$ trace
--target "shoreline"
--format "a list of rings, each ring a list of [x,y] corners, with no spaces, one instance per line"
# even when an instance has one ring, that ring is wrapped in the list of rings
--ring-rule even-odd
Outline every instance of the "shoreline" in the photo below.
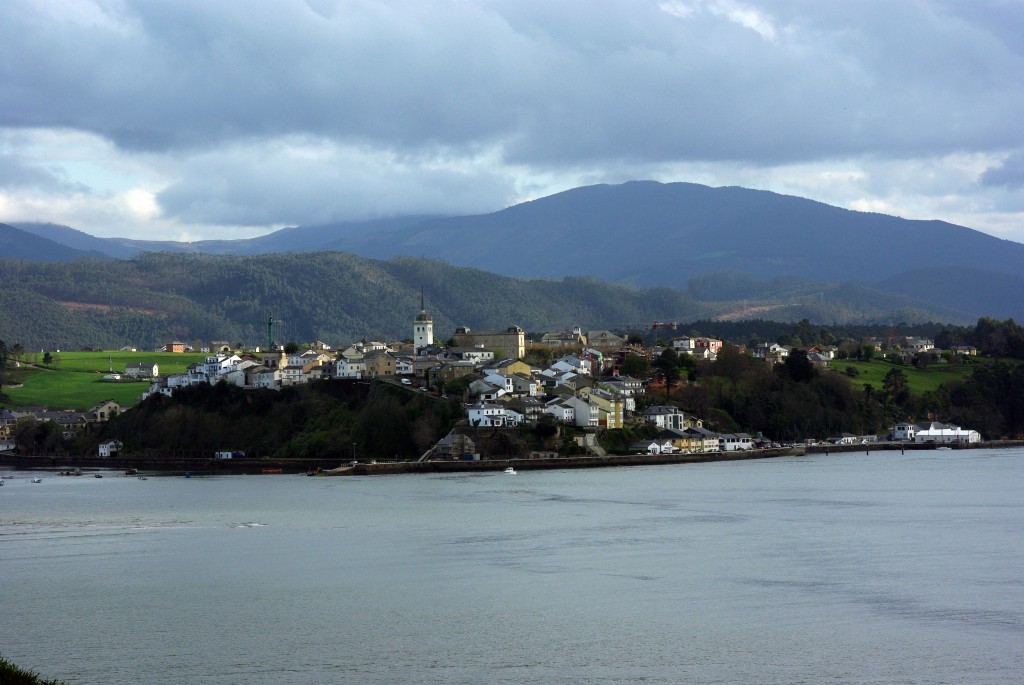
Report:
[[[91,456],[25,456],[0,453],[0,467],[17,471],[37,470],[52,471],[81,469],[87,471],[135,470],[139,473],[166,475],[290,475],[345,476],[500,471],[510,466],[518,470],[568,469],[702,463],[802,456],[813,454],[851,453],[880,451],[934,450],[941,447],[952,449],[988,449],[1024,446],[1024,440],[977,442],[969,445],[925,443],[878,443],[866,445],[805,445],[757,450],[661,455],[635,455],[581,456],[546,458],[512,458],[466,461],[394,461],[336,466],[336,462],[313,458],[288,460],[262,459],[165,458],[147,459],[124,457],[103,458]]]

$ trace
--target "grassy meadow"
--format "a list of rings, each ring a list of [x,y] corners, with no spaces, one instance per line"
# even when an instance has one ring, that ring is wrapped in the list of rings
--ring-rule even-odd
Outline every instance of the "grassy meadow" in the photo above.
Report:
[[[869,361],[843,360],[831,360],[831,367],[839,373],[845,373],[846,369],[851,367],[857,370],[857,375],[849,378],[852,384],[859,388],[866,384],[871,384],[878,392],[882,390],[885,377],[890,370],[897,367],[905,374],[911,394],[919,395],[925,392],[935,391],[942,383],[967,379],[977,365],[991,362],[993,360],[975,357],[964,359],[962,364],[933,364],[921,369],[908,365],[897,365],[885,360],[877,359]]]
[[[51,364],[43,367],[41,353],[22,356],[24,375],[23,386],[19,388],[3,387],[3,393],[10,399],[3,404],[10,407],[31,406],[42,406],[54,409],[86,410],[105,400],[111,399],[126,407],[134,404],[148,387],[149,381],[117,382],[102,381],[103,377],[112,371],[123,374],[127,363],[158,363],[160,375],[183,373],[189,365],[203,359],[207,355],[199,353],[106,352],[54,352]]]

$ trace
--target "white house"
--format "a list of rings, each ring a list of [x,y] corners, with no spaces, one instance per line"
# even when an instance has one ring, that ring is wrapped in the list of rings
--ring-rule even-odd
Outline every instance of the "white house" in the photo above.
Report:
[[[578,357],[569,355],[561,358],[549,366],[550,370],[561,373],[569,372],[581,375],[591,375],[591,364],[587,361]]]
[[[723,345],[722,340],[706,337],[695,337],[683,336],[673,339],[672,344],[674,350],[685,353],[706,358],[714,358],[720,350]]]
[[[575,423],[575,412],[572,406],[567,405],[560,399],[554,400],[546,405],[544,409],[544,413],[551,414],[557,420],[564,423]]]
[[[157,376],[159,368],[156,363],[142,362],[130,363],[126,365],[125,371],[125,375],[130,378],[153,378]]]
[[[981,443],[981,435],[976,431],[962,428],[955,425],[936,422],[915,425],[901,424],[894,427],[892,434],[894,440],[907,440],[917,443]]]
[[[600,411],[598,406],[578,397],[571,397],[564,400],[563,404],[572,407],[574,414],[574,422],[577,427],[586,427],[595,428],[600,425]]]
[[[123,447],[123,443],[116,440],[108,440],[100,443],[98,446],[98,456],[106,458],[109,457],[116,456]]]
[[[255,366],[246,370],[248,381],[247,385],[255,388],[280,389],[281,385],[281,370],[268,368],[263,366]]]
[[[645,453],[651,455],[655,455],[662,454],[663,443],[656,440],[646,440],[633,443],[628,447],[629,452],[634,453]]]
[[[511,376],[507,376],[496,373],[487,373],[483,376],[485,381],[497,387],[504,389],[505,393],[512,393],[514,389]]]
[[[693,417],[689,416],[677,407],[661,405],[653,405],[644,410],[643,415],[645,421],[653,424],[659,428],[668,428],[682,430],[693,425],[701,425],[701,422]]]
[[[358,379],[363,378],[366,372],[366,363],[364,357],[355,357],[349,358],[343,357],[338,359],[335,365],[335,378]]]
[[[542,386],[534,379],[521,374],[513,374],[509,376],[512,387],[512,393],[519,395],[527,395],[533,397],[543,394]]]
[[[751,436],[745,433],[739,433],[735,434],[723,434],[719,436],[719,445],[720,451],[736,451],[753,449],[754,445]]]
[[[467,416],[469,425],[483,427],[494,427],[513,426],[517,425],[516,419],[503,405],[488,403],[482,403],[474,405],[467,406]]]

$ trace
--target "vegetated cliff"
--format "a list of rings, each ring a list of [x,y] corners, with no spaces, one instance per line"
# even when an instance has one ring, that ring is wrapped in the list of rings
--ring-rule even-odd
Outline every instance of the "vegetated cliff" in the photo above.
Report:
[[[287,387],[279,391],[239,388],[224,383],[195,386],[177,391],[172,399],[157,394],[109,422],[95,440],[117,439],[123,442],[125,455],[212,457],[215,451],[240,450],[255,458],[320,458],[342,462],[351,459],[354,450],[359,459],[380,458],[415,458],[444,436],[461,414],[459,404],[389,383],[348,380],[334,380]]]

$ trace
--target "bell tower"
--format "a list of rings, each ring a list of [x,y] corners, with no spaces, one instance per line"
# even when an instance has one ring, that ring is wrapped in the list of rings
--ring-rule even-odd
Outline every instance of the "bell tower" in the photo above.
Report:
[[[422,349],[434,343],[433,326],[433,321],[425,309],[425,305],[423,292],[421,289],[421,310],[414,320],[414,333],[413,337],[414,345],[414,353],[419,354]]]

